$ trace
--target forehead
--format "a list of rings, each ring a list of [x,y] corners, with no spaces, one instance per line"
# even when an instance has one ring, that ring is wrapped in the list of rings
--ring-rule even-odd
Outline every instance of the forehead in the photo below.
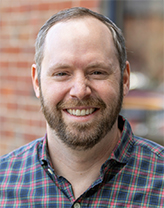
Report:
[[[72,37],[72,38],[76,39],[76,37],[79,38],[85,37],[86,39],[90,37],[92,37],[92,39],[103,40],[107,41],[110,40],[110,42],[113,41],[112,33],[105,23],[102,22],[94,17],[88,16],[84,16],[86,17],[80,17],[67,20],[58,22],[51,27],[48,32],[45,40],[46,45],[48,41],[53,39],[58,38],[62,39],[63,38],[68,40],[68,39]]]
[[[114,63],[118,64],[117,50],[114,44],[112,34],[109,28],[103,23],[99,20],[95,18],[91,17],[84,17],[82,18],[75,18],[67,21],[63,21],[59,22],[52,26],[49,30],[45,41],[43,61],[42,62],[42,67],[45,68],[53,66],[57,64],[67,64],[78,67],[84,67],[92,62],[96,62]]]
[[[68,22],[71,26],[71,24],[73,25],[74,23],[83,24],[81,23],[85,24],[83,23],[87,24],[87,23],[92,25],[93,23],[95,27],[99,26],[102,27],[106,27],[106,29],[110,31],[106,24],[100,20],[93,16],[87,15],[86,16],[74,17],[67,19],[65,19],[58,21],[51,26],[49,30],[49,31],[54,27],[61,24],[66,25]]]

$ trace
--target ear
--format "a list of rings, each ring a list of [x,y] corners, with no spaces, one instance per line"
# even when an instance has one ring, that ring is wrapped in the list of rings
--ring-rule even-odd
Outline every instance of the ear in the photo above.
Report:
[[[39,82],[37,70],[36,65],[37,64],[33,64],[31,68],[31,74],[33,86],[35,93],[35,94],[38,99],[40,96]]]
[[[123,94],[125,97],[128,93],[130,88],[130,65],[128,61],[126,61],[126,66],[124,70],[123,77]]]

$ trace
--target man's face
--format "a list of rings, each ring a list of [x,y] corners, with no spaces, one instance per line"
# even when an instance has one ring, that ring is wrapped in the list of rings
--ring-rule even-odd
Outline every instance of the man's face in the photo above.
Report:
[[[116,121],[121,108],[123,93],[123,85],[121,82],[121,74],[116,49],[113,42],[112,36],[108,28],[98,20],[93,18],[88,17],[81,19],[76,19],[65,22],[58,23],[51,28],[48,33],[46,39],[40,79],[40,95],[42,110],[49,126],[62,141],[68,146],[74,149],[87,149],[92,147],[100,141],[112,128],[117,123]]]

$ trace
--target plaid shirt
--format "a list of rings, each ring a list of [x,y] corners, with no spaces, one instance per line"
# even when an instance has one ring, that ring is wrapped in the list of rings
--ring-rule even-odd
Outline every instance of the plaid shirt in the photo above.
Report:
[[[119,117],[119,124],[122,124],[122,135],[114,150],[107,161],[101,166],[100,175],[97,179],[79,198],[75,200],[71,186],[68,180],[60,176],[55,175],[51,165],[47,150],[47,140],[46,135],[44,138],[36,140],[2,157],[0,161],[0,207],[6,207],[11,208],[15,207],[28,208],[42,207],[65,208],[87,208],[85,207],[94,208],[113,207],[120,208],[126,207],[139,208],[141,207],[146,208],[160,208],[164,207],[164,147],[147,140],[133,136],[129,123],[125,120]]]

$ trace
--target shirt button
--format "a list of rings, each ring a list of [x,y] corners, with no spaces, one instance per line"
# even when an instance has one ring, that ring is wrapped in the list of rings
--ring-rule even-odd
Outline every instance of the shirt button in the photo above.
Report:
[[[75,203],[74,206],[74,208],[80,208],[81,207],[79,203]]]

